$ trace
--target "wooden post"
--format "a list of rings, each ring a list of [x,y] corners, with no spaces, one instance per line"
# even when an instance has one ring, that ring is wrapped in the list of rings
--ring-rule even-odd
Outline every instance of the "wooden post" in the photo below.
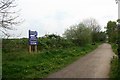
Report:
[[[31,45],[29,45],[29,52],[30,54],[32,50],[31,49]]]
[[[29,45],[29,53],[36,52],[37,52],[37,45]]]
[[[35,45],[35,52],[37,52],[37,45]]]

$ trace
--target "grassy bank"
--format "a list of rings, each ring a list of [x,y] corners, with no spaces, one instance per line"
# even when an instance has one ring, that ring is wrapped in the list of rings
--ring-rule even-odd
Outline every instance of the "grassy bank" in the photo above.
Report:
[[[112,61],[111,66],[110,78],[112,78],[114,80],[119,80],[120,78],[120,60],[119,62],[118,58],[114,58]],[[116,44],[112,44],[113,51],[114,51],[116,55],[118,54],[117,51],[117,45]]]
[[[49,74],[59,70],[76,60],[81,57],[85,55],[89,52],[90,52],[96,48],[99,44],[93,45],[89,44],[82,47],[76,47],[57,49],[47,50],[36,53],[30,54],[26,51],[27,52],[23,51],[15,52],[4,53],[3,51],[3,59],[2,57],[3,61],[3,65],[2,63],[3,69],[3,78],[32,78],[30,79],[35,78],[40,78],[47,77]]]

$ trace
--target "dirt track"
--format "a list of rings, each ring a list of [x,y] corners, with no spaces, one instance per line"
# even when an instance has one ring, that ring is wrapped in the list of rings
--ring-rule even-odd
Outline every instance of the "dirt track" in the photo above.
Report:
[[[110,64],[111,58],[112,58],[114,54],[111,48],[111,45],[106,43],[105,43],[101,45],[97,48],[97,49],[85,56],[76,61],[63,69],[59,71],[48,76],[48,78],[109,78],[109,74],[108,76],[110,69]]]

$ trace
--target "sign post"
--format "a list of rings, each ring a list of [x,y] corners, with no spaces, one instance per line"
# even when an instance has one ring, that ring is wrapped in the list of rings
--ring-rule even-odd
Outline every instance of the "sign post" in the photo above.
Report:
[[[29,50],[30,54],[32,52],[37,52],[37,48],[38,42],[37,35],[38,35],[36,31],[30,31],[29,29]]]

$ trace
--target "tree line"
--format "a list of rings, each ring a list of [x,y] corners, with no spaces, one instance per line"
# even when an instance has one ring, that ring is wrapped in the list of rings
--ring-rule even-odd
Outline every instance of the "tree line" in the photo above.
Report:
[[[106,38],[106,33],[101,31],[100,26],[95,19],[91,18],[92,19],[87,19],[83,21],[78,24],[70,26],[68,29],[66,29],[62,36],[54,34],[47,34],[41,37],[38,37],[38,50],[43,51],[41,50],[46,50],[59,49],[59,48],[63,49],[72,47],[76,46],[83,47],[88,44],[94,45],[99,42],[105,42]],[[16,51],[27,50],[28,46],[28,38],[24,38],[20,39],[13,39],[9,40],[11,39],[6,40],[8,39],[3,39],[3,51],[8,52],[12,52]]]
[[[64,37],[72,41],[76,44],[80,45],[80,46],[90,43],[95,44],[97,42],[105,41],[106,37],[106,33],[102,31],[101,32],[101,27],[100,26],[96,20],[92,18],[88,19],[87,19],[82,22],[81,22],[78,24],[71,26],[70,27],[70,28],[65,31],[63,35],[64,35]]]

